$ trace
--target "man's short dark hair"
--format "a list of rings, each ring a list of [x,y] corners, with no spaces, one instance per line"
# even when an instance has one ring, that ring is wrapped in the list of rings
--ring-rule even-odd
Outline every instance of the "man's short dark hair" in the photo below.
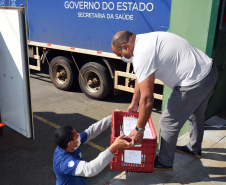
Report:
[[[121,50],[122,49],[121,46],[122,44],[126,44],[128,43],[130,38],[133,34],[132,32],[128,31],[122,31],[121,33],[116,36],[116,37],[112,39],[112,44],[117,50]]]
[[[70,126],[63,126],[59,128],[55,131],[54,135],[56,144],[61,148],[64,149],[66,149],[68,145],[68,142],[73,141],[73,137],[74,135],[72,131],[73,131],[73,128]]]

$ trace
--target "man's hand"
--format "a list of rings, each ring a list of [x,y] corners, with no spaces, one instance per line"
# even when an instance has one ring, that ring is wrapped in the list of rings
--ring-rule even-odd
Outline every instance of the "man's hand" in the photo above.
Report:
[[[138,108],[138,104],[133,104],[131,103],[128,108],[127,111],[128,112],[137,112]]]
[[[144,134],[140,133],[135,129],[132,131],[131,132],[128,136],[129,137],[133,138],[132,139],[132,145],[138,145],[142,143]]]
[[[126,135],[119,135],[121,136],[117,137],[113,144],[109,147],[109,149],[113,154],[117,149],[121,149],[130,148],[132,144],[133,143],[130,143],[123,139],[123,137]]]

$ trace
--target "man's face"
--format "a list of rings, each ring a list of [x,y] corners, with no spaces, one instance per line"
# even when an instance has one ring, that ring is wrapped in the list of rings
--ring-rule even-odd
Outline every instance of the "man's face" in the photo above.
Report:
[[[118,50],[112,45],[112,49],[113,51],[118,57],[122,58],[122,51]]]
[[[75,129],[72,130],[73,134],[73,139],[72,143],[73,147],[77,147],[78,143],[77,138],[78,140],[79,135],[76,131]]]
[[[112,49],[115,54],[119,57],[121,58],[124,57],[128,59],[132,57],[132,55],[130,49],[128,47],[124,46],[120,47],[123,49],[119,50],[117,50],[112,44]]]

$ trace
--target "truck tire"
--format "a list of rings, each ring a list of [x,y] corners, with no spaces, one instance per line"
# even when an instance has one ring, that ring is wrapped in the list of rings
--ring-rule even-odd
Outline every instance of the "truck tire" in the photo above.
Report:
[[[49,74],[52,82],[58,89],[65,90],[65,91],[68,90],[72,89],[75,85],[77,81],[77,75],[75,70],[75,66],[73,62],[67,58],[66,58],[62,56],[59,56],[52,59],[49,68]]]
[[[108,95],[111,92],[112,88],[112,80],[109,73],[108,69],[102,65],[98,63],[92,62],[86,63],[88,64],[83,65],[80,71],[79,78],[79,84],[81,89],[85,95],[92,99],[96,99],[97,100],[102,99]]]

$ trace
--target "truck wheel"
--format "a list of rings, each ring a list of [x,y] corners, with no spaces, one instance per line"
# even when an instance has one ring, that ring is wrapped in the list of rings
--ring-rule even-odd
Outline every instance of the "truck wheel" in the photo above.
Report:
[[[50,64],[49,69],[49,74],[52,82],[58,89],[65,90],[69,90],[73,87],[75,86],[77,80],[75,68],[74,63],[70,60],[62,56],[58,56],[58,57],[53,58]]]
[[[101,99],[105,97],[111,92],[112,86],[112,80],[108,71],[107,68],[100,64],[94,62],[90,62],[81,67],[80,73],[81,72],[79,75],[79,83],[80,87],[84,94],[90,98],[95,99]]]

